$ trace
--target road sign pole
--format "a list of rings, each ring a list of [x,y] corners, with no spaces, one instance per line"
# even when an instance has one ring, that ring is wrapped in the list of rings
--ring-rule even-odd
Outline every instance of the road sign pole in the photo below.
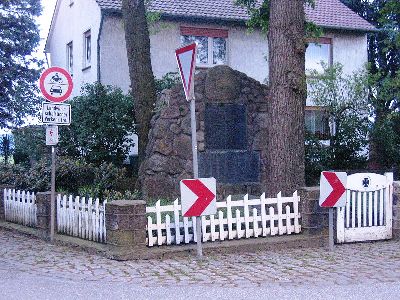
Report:
[[[51,174],[51,207],[50,226],[50,241],[52,242],[54,241],[55,221],[55,171],[56,149],[53,145],[52,148],[52,155]]]
[[[191,129],[192,143],[193,165],[193,171],[194,179],[197,179],[199,177],[198,170],[198,165],[197,144],[196,118],[195,107],[195,99],[194,96],[191,100]],[[202,248],[201,235],[202,237],[201,230],[201,216],[197,216],[199,217],[196,217],[196,225],[197,247],[197,255],[200,259],[202,256]]]
[[[334,216],[333,211],[334,208],[330,207],[332,208],[329,208],[329,251],[333,251],[334,249],[334,236],[333,223],[334,221],[333,214]]]

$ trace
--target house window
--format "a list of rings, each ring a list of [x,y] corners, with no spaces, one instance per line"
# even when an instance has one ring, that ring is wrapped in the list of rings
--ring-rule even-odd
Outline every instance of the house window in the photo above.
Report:
[[[319,107],[306,107],[305,112],[305,122],[306,130],[310,133],[315,134],[319,139],[324,140],[329,139],[331,134],[330,130],[329,117],[327,113],[323,108]]]
[[[181,44],[184,45],[190,44],[194,42],[198,43],[197,58],[196,62],[198,66],[203,67],[213,66],[216,65],[227,64],[227,45],[228,31],[220,29],[200,28],[185,27],[181,27]]]
[[[306,69],[307,73],[314,70],[318,72],[323,72],[323,70],[321,62],[322,62],[328,66],[332,65],[332,39],[328,38],[321,38],[319,39],[310,40],[310,41],[306,50],[305,61]]]
[[[72,75],[73,73],[73,43],[71,40],[71,42],[67,44],[66,49],[66,64],[68,72]]]
[[[91,63],[91,31],[89,30],[84,33],[84,68],[90,67]]]

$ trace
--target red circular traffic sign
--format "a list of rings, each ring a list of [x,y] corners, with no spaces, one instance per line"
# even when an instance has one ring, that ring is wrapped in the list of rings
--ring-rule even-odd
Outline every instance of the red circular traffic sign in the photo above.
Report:
[[[52,67],[45,70],[42,74],[39,81],[40,85],[40,89],[44,97],[49,100],[53,102],[62,102],[68,99],[72,92],[73,87],[73,83],[71,75],[65,69],[58,67]]]

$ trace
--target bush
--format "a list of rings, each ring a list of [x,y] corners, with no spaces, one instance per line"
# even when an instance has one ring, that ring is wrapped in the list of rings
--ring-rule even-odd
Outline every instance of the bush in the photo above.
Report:
[[[125,168],[117,167],[111,163],[103,163],[98,167],[93,164],[89,164],[82,160],[76,160],[64,157],[58,157],[56,168],[56,189],[60,192],[86,196],[104,198],[105,195],[112,193],[119,193],[123,196],[127,191],[134,192],[135,178],[128,176]],[[49,160],[42,159],[31,167],[22,165],[10,165],[0,164],[0,183],[14,185],[17,189],[26,190],[37,192],[49,191],[51,187],[50,185],[51,175],[51,165]]]

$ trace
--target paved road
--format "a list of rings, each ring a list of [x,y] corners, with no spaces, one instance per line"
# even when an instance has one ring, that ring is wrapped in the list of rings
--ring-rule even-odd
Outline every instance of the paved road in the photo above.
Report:
[[[400,242],[396,241],[335,246],[335,251],[330,253],[322,249],[301,249],[273,252],[264,252],[235,255],[234,254],[209,256],[203,262],[190,258],[120,262],[114,261],[66,247],[51,245],[40,240],[9,232],[0,229],[0,299],[74,299],[79,298],[93,299],[173,299],[274,299],[278,297],[284,299],[400,299]]]

